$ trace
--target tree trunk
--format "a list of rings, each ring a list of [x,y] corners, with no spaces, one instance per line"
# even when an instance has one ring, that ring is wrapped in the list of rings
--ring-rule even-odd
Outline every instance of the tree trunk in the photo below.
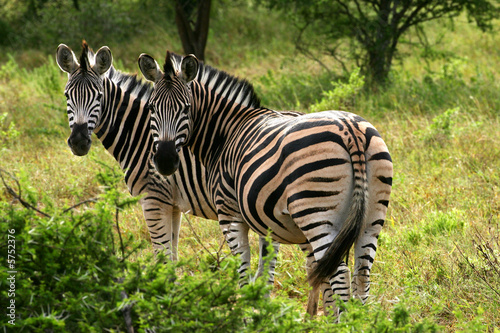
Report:
[[[373,88],[377,88],[378,86],[387,84],[388,80],[388,76],[391,68],[393,58],[396,48],[398,37],[398,29],[397,31],[398,20],[393,17],[391,23],[390,6],[391,1],[380,1],[380,7],[377,13],[377,20],[372,24],[376,32],[369,38],[365,39],[365,48],[367,51],[368,59],[366,72],[368,84]]]
[[[390,47],[381,47],[368,51],[368,60],[366,72],[367,78],[367,83],[374,88],[381,85],[384,86],[388,81],[388,76],[392,64],[393,52]]]
[[[194,6],[192,1],[188,0],[177,0],[175,9],[176,11],[176,16],[175,20],[184,51],[187,54],[194,54],[199,59],[203,61],[205,56],[205,49],[207,41],[209,29],[209,24],[211,4],[211,0],[203,0],[195,1]],[[191,16],[196,16],[196,21],[193,26]],[[191,14],[197,11],[196,15]]]

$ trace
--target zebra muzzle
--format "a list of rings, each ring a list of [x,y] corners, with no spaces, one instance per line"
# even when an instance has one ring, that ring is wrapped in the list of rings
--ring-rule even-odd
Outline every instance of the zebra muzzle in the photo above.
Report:
[[[158,141],[156,153],[153,158],[155,167],[159,173],[165,176],[168,176],[172,174],[178,169],[180,161],[179,155],[176,148],[174,141]]]
[[[78,156],[83,156],[87,154],[90,149],[91,145],[91,138],[89,134],[88,129],[87,122],[82,124],[74,124],[72,130],[71,134],[67,141],[68,145],[73,153]]]

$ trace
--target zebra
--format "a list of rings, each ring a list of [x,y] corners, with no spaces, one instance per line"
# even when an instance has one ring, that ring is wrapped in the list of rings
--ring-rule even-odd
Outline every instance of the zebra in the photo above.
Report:
[[[87,154],[91,146],[91,135],[93,131],[105,148],[116,160],[125,174],[125,181],[132,196],[144,195],[140,201],[155,252],[164,252],[169,260],[178,261],[178,242],[181,218],[181,212],[213,220],[217,219],[214,205],[210,199],[206,181],[206,169],[187,148],[179,150],[177,160],[179,172],[169,177],[162,177],[151,163],[153,140],[150,129],[150,115],[147,109],[147,102],[152,90],[152,85],[148,82],[142,82],[134,75],[130,75],[116,70],[112,65],[112,55],[110,49],[106,46],[101,47],[95,54],[84,40],[81,55],[78,61],[73,51],[67,45],[59,44],[56,53],[56,61],[61,70],[69,74],[64,93],[67,99],[67,111],[71,134],[67,141],[74,155],[83,156]],[[260,255],[258,277],[264,273],[264,263],[263,259],[266,254],[268,243],[264,237],[259,237]],[[267,265],[270,285],[274,280],[274,269],[277,256],[273,256]],[[279,244],[273,242],[273,247],[277,253]]]
[[[155,84],[149,101],[156,159],[167,164],[156,166],[158,171],[166,176],[177,168],[159,155],[166,154],[173,155],[187,147],[206,168],[208,188],[217,213],[219,224],[233,253],[241,253],[244,259],[242,265],[248,264],[249,255],[241,245],[245,243],[244,236],[249,227],[260,235],[270,232],[273,240],[286,244],[298,244],[305,253],[309,281],[313,291],[321,288],[325,312],[338,316],[340,311],[334,300],[334,293],[344,302],[352,296],[365,303],[369,297],[371,268],[376,254],[378,236],[384,224],[391,191],[393,171],[392,160],[387,147],[377,130],[359,115],[341,111],[328,111],[292,116],[263,107],[251,83],[199,62],[193,54],[183,57],[167,51],[163,71],[151,55],[141,54],[137,62],[144,77]],[[349,251],[354,246],[354,273],[351,281],[347,258]]]

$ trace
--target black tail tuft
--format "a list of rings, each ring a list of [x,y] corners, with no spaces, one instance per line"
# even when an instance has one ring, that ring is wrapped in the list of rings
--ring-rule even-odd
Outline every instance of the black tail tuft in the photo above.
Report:
[[[330,278],[335,272],[344,258],[348,253],[350,249],[358,237],[361,231],[365,217],[365,204],[366,198],[364,192],[359,195],[355,195],[354,202],[351,206],[349,215],[341,230],[324,255],[317,263],[309,277],[309,282],[313,288],[319,287],[321,283]]]

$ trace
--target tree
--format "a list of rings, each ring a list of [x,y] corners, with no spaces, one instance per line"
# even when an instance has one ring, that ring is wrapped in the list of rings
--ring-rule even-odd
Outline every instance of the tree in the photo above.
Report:
[[[498,0],[329,0],[268,0],[267,5],[271,8],[281,8],[294,21],[299,30],[296,42],[297,49],[309,56],[314,57],[311,51],[314,47],[333,57],[344,65],[345,59],[351,57],[358,63],[367,79],[367,83],[372,86],[383,85],[387,83],[392,64],[397,53],[399,40],[411,27],[415,27],[422,31],[421,27],[423,23],[441,18],[447,18],[452,20],[465,11],[470,22],[474,21],[481,30],[485,31],[491,29],[491,21],[499,16]]]
[[[179,35],[180,36],[184,51],[187,54],[194,54],[199,60],[204,60],[206,43],[208,38],[211,0],[176,0],[175,9],[176,16],[175,19]],[[196,21],[192,20],[196,17]]]

